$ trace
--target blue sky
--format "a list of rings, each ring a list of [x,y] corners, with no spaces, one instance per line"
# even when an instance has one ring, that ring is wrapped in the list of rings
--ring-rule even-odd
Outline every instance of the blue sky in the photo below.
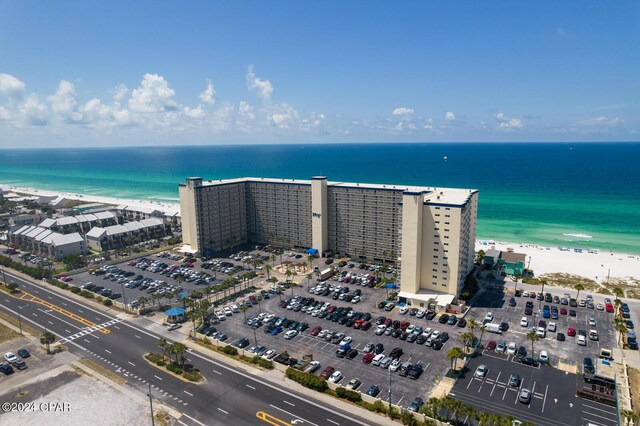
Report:
[[[44,147],[175,144],[288,143],[412,141],[640,141],[640,1],[594,2],[516,2],[340,1],[306,2],[292,1],[174,2],[0,1],[0,146]]]

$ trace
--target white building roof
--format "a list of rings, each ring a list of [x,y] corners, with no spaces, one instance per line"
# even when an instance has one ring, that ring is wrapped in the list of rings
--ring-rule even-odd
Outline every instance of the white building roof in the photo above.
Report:
[[[76,224],[79,222],[77,218],[75,217],[62,217],[57,220],[57,222],[59,226],[63,226],[67,225]]]
[[[86,237],[89,238],[93,238],[98,239],[100,238],[107,233],[106,229],[105,228],[97,227],[93,227],[90,231],[86,233]]]
[[[162,220],[158,218],[151,218],[147,219],[144,219],[138,222],[144,227],[153,227],[158,226],[163,224]]]
[[[77,222],[81,223],[93,222],[97,221],[97,217],[93,214],[81,214],[83,215],[78,215],[74,217],[79,221]]]
[[[13,231],[13,235],[21,235],[26,232],[27,232],[34,227],[32,226],[24,225],[26,226],[23,226],[14,232]]]
[[[45,238],[53,233],[53,232],[49,230],[45,230],[45,231],[41,233],[37,236],[35,237],[35,241],[41,241]]]
[[[139,222],[135,221],[131,222],[128,222],[123,224],[122,226],[124,226],[127,230],[131,231],[135,231],[146,228]]]
[[[49,218],[44,219],[39,225],[41,227],[45,228],[49,228],[57,224],[57,221],[53,219]]]
[[[112,219],[113,219],[116,217],[114,213],[109,211],[105,211],[103,212],[98,212],[93,215],[99,220]]]
[[[113,235],[117,235],[129,232],[129,230],[123,226],[121,225],[113,225],[105,228],[103,228],[107,231],[107,235],[111,236]]]
[[[68,244],[74,244],[79,242],[83,242],[84,240],[80,234],[76,232],[77,233],[63,234],[56,234],[52,239],[52,243],[56,246],[62,246]]]
[[[33,229],[26,234],[25,235],[25,236],[30,238],[34,238],[38,235],[43,232],[48,232],[50,231],[44,228],[34,227],[34,229]]]

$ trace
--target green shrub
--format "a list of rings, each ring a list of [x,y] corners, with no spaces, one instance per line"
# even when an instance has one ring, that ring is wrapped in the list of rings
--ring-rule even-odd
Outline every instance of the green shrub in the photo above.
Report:
[[[85,290],[81,290],[81,292],[79,293],[82,297],[89,298],[94,298],[94,294],[92,292]]]
[[[156,361],[156,365],[161,366],[161,367],[166,365],[166,363],[162,360],[158,360],[160,361]]]
[[[113,304],[112,300],[107,298],[108,299],[104,299],[103,304],[103,305],[108,307],[113,305]]]
[[[264,359],[259,356],[255,356],[252,360],[253,363],[256,364],[261,367],[266,369],[271,370],[274,368],[273,363],[271,360]]]
[[[77,294],[81,293],[82,289],[81,289],[78,287],[73,286],[73,287],[70,288],[70,291],[75,294]]]
[[[183,374],[183,377],[190,381],[196,382],[201,380],[202,379],[202,375],[197,371],[192,371],[188,372],[186,370]]]
[[[352,402],[359,402],[362,400],[361,395],[360,393],[340,387],[339,386],[336,390],[337,397],[341,398],[346,399]]]
[[[234,356],[238,355],[238,352],[236,348],[232,346],[228,345],[227,345],[222,348],[222,352],[228,355],[232,355]]]
[[[321,378],[312,374],[306,373],[290,368],[286,369],[286,377],[308,388],[315,390],[319,392],[325,392],[328,388],[327,382]]]
[[[382,401],[378,400],[374,403],[373,402],[372,407],[371,409],[375,412],[382,413],[380,412],[385,412],[387,411],[387,407]]]
[[[139,314],[142,316],[146,315],[152,312],[153,310],[153,308],[144,308],[139,311]]]

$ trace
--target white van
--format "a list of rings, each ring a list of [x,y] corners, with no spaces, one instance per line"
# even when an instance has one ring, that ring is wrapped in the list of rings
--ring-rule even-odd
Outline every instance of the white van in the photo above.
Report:
[[[382,354],[379,354],[375,356],[372,361],[372,364],[378,366],[380,365],[380,362],[386,357]]]
[[[502,330],[500,328],[499,324],[490,323],[486,323],[484,327],[485,327],[485,331],[498,334],[502,334]]]

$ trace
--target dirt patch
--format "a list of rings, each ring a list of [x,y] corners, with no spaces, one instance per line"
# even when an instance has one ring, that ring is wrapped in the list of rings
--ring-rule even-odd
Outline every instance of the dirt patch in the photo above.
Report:
[[[631,392],[630,392],[632,403],[632,408],[635,414],[640,415],[640,395],[637,391],[640,387],[640,370],[631,367],[627,367],[629,378]]]
[[[126,380],[120,376],[105,368],[99,364],[91,360],[85,359],[80,359],[79,362],[100,374],[104,376],[121,385],[127,382]]]
[[[41,336],[41,331],[36,329],[24,321],[18,321],[18,318],[4,312],[0,312],[0,319],[1,319],[17,327],[22,327],[23,332],[27,332],[33,336]]]
[[[0,324],[0,343],[3,342],[9,341],[14,339],[20,335],[9,328],[2,324]]]

